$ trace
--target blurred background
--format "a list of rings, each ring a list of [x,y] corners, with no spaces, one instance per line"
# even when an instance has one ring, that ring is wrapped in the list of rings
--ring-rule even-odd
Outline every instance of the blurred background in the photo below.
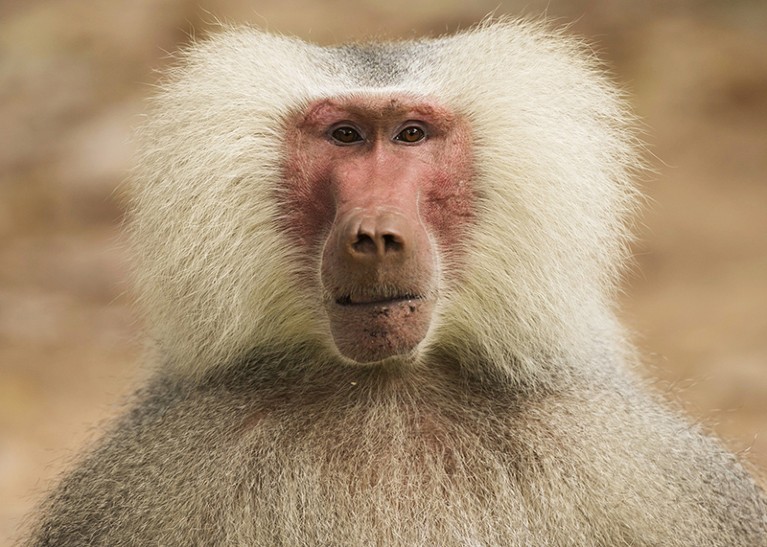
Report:
[[[138,124],[158,72],[178,47],[215,29],[214,20],[248,23],[325,44],[371,37],[394,38],[444,34],[473,25],[488,13],[545,16],[589,40],[629,96],[643,122],[654,172],[641,183],[649,199],[637,226],[641,236],[635,248],[636,264],[626,279],[622,313],[644,355],[643,373],[677,401],[696,419],[717,432],[764,477],[767,464],[767,3],[762,0],[699,1],[563,0],[421,0],[323,0],[0,0],[0,546],[67,462],[90,439],[147,372],[140,363],[142,324],[131,308],[131,289],[127,274],[129,260],[120,235],[123,209],[119,188],[131,163],[130,129]]]

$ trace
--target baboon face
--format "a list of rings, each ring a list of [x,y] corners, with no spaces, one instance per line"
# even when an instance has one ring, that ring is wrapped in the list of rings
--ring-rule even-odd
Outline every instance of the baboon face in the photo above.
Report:
[[[149,115],[140,136],[142,154],[134,175],[137,182],[132,227],[139,297],[158,348],[171,369],[198,377],[266,352],[278,352],[299,368],[314,362],[425,365],[449,356],[466,369],[513,381],[540,372],[541,362],[572,362],[603,351],[600,333],[613,322],[608,304],[619,275],[629,233],[626,221],[635,200],[629,174],[636,158],[625,126],[628,118],[618,97],[588,63],[571,63],[571,46],[532,27],[518,26],[509,32],[495,27],[421,43],[322,48],[257,32],[227,33],[208,46],[190,49],[187,69],[176,72],[157,100],[157,115]]]
[[[309,253],[318,253],[323,302],[335,346],[344,357],[362,363],[412,355],[429,330],[442,282],[442,269],[459,259],[462,231],[473,219],[472,159],[468,121],[430,99],[396,95],[351,96],[317,100],[291,120],[287,166],[287,189],[282,200],[288,230]]]

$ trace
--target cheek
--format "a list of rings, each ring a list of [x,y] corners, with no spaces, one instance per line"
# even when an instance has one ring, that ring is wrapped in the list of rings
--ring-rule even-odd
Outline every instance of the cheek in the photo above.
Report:
[[[457,256],[461,252],[467,228],[474,222],[474,197],[468,181],[461,182],[457,187],[455,181],[447,181],[448,187],[438,187],[429,192],[422,206],[422,213],[425,220],[441,249],[446,253]]]
[[[329,182],[329,163],[310,161],[305,155],[293,154],[288,159],[283,170],[283,181],[284,187],[279,190],[278,199],[282,229],[293,236],[306,249],[315,249],[321,245],[324,235],[329,229],[335,214],[334,202]]]
[[[441,169],[431,177],[429,186],[425,190],[420,208],[424,220],[448,262],[459,262],[466,251],[465,246],[467,231],[475,221],[476,213],[476,199],[470,158],[453,155],[453,161],[440,163],[450,167]]]

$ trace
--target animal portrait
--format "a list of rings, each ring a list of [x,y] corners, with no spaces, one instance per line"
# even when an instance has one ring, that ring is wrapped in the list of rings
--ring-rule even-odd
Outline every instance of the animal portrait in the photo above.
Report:
[[[323,46],[247,26],[225,27],[181,51],[151,100],[136,135],[138,154],[128,182],[128,233],[139,310],[146,321],[148,379],[40,503],[21,546],[135,545],[342,546],[767,546],[767,498],[742,461],[637,374],[638,351],[618,315],[618,297],[642,197],[636,181],[646,167],[639,123],[619,88],[581,40],[549,23],[500,17],[446,36]]]

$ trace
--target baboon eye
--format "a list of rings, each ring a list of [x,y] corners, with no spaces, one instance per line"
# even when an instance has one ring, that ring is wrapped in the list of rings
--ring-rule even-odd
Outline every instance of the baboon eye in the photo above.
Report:
[[[414,143],[423,140],[426,136],[425,131],[421,127],[415,126],[408,126],[395,136],[395,140],[400,141],[407,143]]]
[[[359,132],[351,126],[342,126],[336,128],[332,131],[331,136],[335,141],[341,144],[350,144],[363,141],[363,140]]]

